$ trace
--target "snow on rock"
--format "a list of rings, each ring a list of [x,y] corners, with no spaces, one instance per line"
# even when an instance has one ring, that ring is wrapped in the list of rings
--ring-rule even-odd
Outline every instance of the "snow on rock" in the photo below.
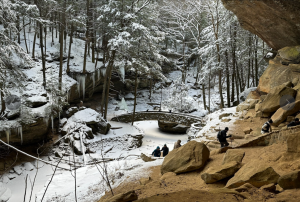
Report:
[[[125,95],[125,99],[132,100],[134,99],[134,95],[131,93],[129,93]]]
[[[27,97],[26,102],[29,107],[33,107],[34,108],[39,107],[44,105],[48,102],[47,97],[41,96],[33,96],[28,98]]]
[[[245,90],[241,93],[239,94],[240,100],[240,102],[245,101],[247,97],[251,91],[254,91],[258,88],[256,87],[252,87],[250,88],[249,88]]]
[[[24,167],[26,171],[31,171],[35,169],[35,167],[31,164],[33,163],[27,162],[23,164]]]
[[[23,167],[21,166],[16,166],[12,169],[19,175],[21,175],[23,171]]]
[[[5,186],[1,181],[0,184],[0,202],[5,202],[9,200],[12,194],[11,195],[11,190]]]
[[[94,124],[100,122],[105,122],[105,121],[101,116],[99,113],[94,110],[90,108],[88,108],[77,112],[71,117],[68,120],[68,122],[84,123],[89,124]]]
[[[66,114],[68,118],[72,116],[77,112],[79,111],[77,107],[73,107],[69,108],[66,112]]]
[[[229,127],[229,131],[230,130],[230,126],[238,119],[239,119],[239,113],[236,112],[236,107],[231,107],[233,108],[225,108],[214,112],[206,116],[204,120],[206,122],[204,127],[199,131],[196,137],[197,137],[197,141],[209,141],[211,140],[206,138],[216,138],[218,129],[223,130],[224,130],[225,127]],[[231,114],[225,118],[230,119],[230,121],[228,122],[222,122],[223,118],[219,119],[224,114]]]

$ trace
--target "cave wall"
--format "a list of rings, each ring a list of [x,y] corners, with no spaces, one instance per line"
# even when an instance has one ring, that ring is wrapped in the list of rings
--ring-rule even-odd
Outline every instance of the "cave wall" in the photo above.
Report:
[[[300,9],[300,0],[232,0],[222,0],[225,8],[233,12],[237,17],[239,21],[241,26],[245,29],[257,35],[267,43],[272,49],[278,50],[284,47],[289,46],[293,46],[300,45],[300,17],[299,13]]]

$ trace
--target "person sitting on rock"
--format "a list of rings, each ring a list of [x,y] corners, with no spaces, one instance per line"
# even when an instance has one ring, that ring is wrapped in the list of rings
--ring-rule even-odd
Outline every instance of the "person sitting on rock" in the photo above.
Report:
[[[265,123],[264,124],[262,127],[261,134],[265,134],[271,132],[272,132],[271,124],[273,123],[272,119],[268,119],[270,120]]]
[[[295,118],[295,120],[291,122],[287,125],[287,127],[291,127],[295,126],[300,125],[299,118]]]
[[[169,149],[165,143],[161,150],[162,152],[163,150],[163,157],[164,157],[168,154],[169,150]]]
[[[219,131],[218,135],[218,139],[221,145],[221,148],[228,146],[229,144],[226,139],[227,138],[229,138],[233,136],[231,135],[227,136],[227,133],[229,129],[228,127],[225,127],[225,130]]]
[[[158,145],[157,147],[152,153],[153,156],[156,157],[160,157],[161,155],[160,147]]]
[[[181,140],[177,140],[179,141],[175,142],[174,147],[173,149],[177,149],[177,148],[181,147]]]

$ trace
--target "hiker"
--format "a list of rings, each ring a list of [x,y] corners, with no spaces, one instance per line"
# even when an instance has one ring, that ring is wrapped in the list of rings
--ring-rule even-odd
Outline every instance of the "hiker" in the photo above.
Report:
[[[300,125],[299,118],[295,118],[295,120],[291,122],[287,125],[287,127],[291,127],[295,126]]]
[[[228,146],[229,144],[226,139],[227,138],[229,138],[233,136],[231,135],[227,136],[227,133],[229,129],[228,127],[225,127],[225,130],[221,131],[219,131],[218,136],[219,137],[217,137],[221,145],[221,148],[224,147]]]
[[[272,132],[271,124],[273,123],[272,119],[268,119],[270,120],[265,123],[264,124],[262,127],[261,134],[265,134],[271,132]]]
[[[160,148],[158,145],[157,147],[152,153],[153,156],[156,157],[160,157],[161,153]]]
[[[162,152],[163,150],[163,157],[164,157],[168,154],[169,150],[169,149],[165,143],[161,150]]]
[[[181,140],[177,140],[179,141],[175,142],[174,147],[173,149],[177,149],[177,148],[181,147]]]

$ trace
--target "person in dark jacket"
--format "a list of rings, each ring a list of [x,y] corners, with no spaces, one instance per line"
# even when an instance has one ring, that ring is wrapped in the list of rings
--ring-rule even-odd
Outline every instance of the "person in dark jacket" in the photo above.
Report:
[[[229,129],[230,128],[226,127],[225,130],[220,131],[218,134],[218,139],[221,145],[221,148],[229,145],[229,144],[226,139],[227,138],[233,137],[231,135],[227,136],[227,133]]]
[[[270,120],[265,123],[264,124],[262,127],[261,134],[265,134],[271,132],[272,132],[271,124],[273,123],[272,119],[268,119]]]
[[[165,143],[161,150],[162,152],[163,150],[163,157],[164,157],[168,154],[169,150],[169,149]]]
[[[157,147],[152,153],[153,156],[156,157],[160,157],[161,155],[160,147],[158,145]]]
[[[291,127],[299,125],[300,123],[298,118],[295,118],[295,120],[288,124],[287,127]]]

